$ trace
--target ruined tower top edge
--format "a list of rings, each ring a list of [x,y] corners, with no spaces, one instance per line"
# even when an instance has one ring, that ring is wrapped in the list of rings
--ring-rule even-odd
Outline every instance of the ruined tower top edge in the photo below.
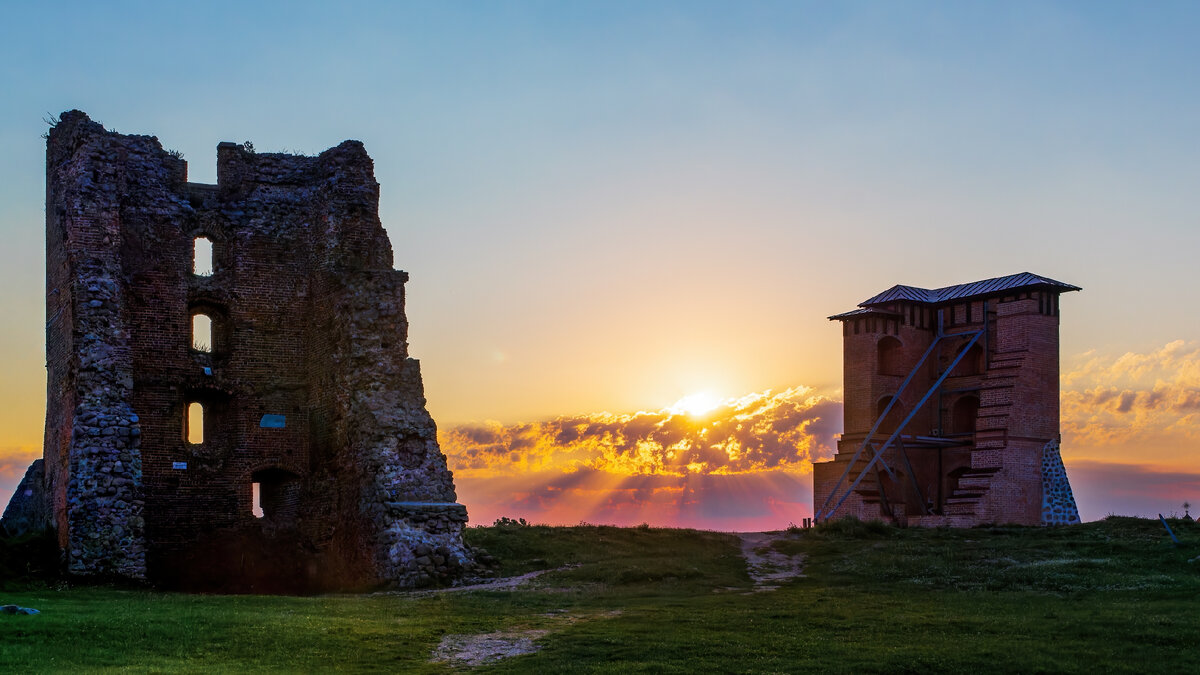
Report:
[[[157,136],[124,134],[107,129],[81,110],[64,111],[47,136],[47,163],[48,187],[70,187],[70,191],[89,193],[91,207],[120,208],[119,184],[126,193],[153,194],[181,205],[183,214],[196,217],[182,219],[181,225],[204,234],[201,214],[246,209],[270,210],[301,202],[326,204],[326,224],[343,230],[332,241],[359,243],[349,255],[335,255],[337,263],[358,269],[393,270],[392,246],[378,215],[379,185],[374,176],[374,163],[360,140],[346,140],[315,155],[256,152],[249,143],[220,142],[217,146],[217,184],[188,182],[188,164],[179,153],[164,149]],[[246,225],[267,227],[274,230],[320,227],[319,223],[298,223],[268,217],[247,220]],[[93,168],[104,165],[119,175],[113,180],[98,180]]]

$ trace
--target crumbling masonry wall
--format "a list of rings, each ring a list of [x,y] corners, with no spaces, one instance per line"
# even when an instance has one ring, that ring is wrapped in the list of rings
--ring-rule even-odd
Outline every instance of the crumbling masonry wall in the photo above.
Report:
[[[460,535],[468,515],[459,503],[425,403],[418,362],[408,357],[404,296],[406,273],[392,269],[392,248],[378,218],[378,189],[371,160],[360,143],[349,140],[314,157],[260,153],[234,143],[219,144],[217,185],[188,183],[186,163],[150,137],[116,134],[74,111],[62,114],[47,143],[47,415],[41,495],[72,574],[146,579],[170,586],[259,591],[364,587],[383,583],[404,586],[454,578],[474,565]],[[198,246],[212,242],[212,274],[194,274]]]

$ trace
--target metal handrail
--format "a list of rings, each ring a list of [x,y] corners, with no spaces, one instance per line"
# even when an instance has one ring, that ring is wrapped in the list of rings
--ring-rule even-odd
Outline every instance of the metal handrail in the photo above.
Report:
[[[822,506],[814,515],[815,520],[820,521],[835,513],[859,484],[876,461],[882,461],[882,455],[931,396],[941,385],[969,350],[978,340],[984,331],[979,331],[937,335],[921,359],[910,373],[889,405],[880,416],[839,480]],[[824,508],[837,493],[837,489],[847,477],[866,445],[889,411],[903,389],[913,377],[933,348],[944,338],[972,335],[965,347],[961,349],[951,363],[922,397],[883,445],[874,451],[874,455],[833,508],[826,512]],[[895,476],[889,470],[889,475]]]

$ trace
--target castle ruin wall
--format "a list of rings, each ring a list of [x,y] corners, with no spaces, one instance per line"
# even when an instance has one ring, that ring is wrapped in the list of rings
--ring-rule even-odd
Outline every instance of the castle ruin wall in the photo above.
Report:
[[[467,519],[426,409],[419,364],[408,355],[404,291],[407,273],[392,269],[392,248],[378,218],[379,187],[363,144],[349,140],[314,157],[256,152],[246,146],[222,142],[217,148],[217,185],[188,183],[186,163],[152,137],[116,134],[72,110],[51,129],[47,145],[47,411],[44,453],[44,498],[71,574],[145,579],[171,586],[251,590],[345,588],[383,584],[409,586],[455,578],[474,565],[460,534]],[[197,274],[197,250],[211,245],[212,270]]]

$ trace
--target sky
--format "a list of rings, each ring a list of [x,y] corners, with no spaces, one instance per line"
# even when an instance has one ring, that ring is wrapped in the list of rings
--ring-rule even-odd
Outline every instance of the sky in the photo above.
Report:
[[[0,261],[0,501],[40,451],[44,408],[44,139],[48,119],[75,108],[118,132],[154,135],[187,158],[191,181],[215,182],[215,144],[250,140],[258,150],[316,153],[350,137],[365,142],[382,188],[380,211],[400,268],[409,272],[410,353],[422,361],[427,398],[463,502],[480,525],[506,515],[540,522],[680,525],[721,529],[768,529],[811,517],[811,461],[829,458],[842,422],[840,326],[825,319],[897,283],[934,287],[1028,271],[1084,287],[1062,299],[1063,454],[1083,518],[1181,513],[1184,500],[1200,503],[1200,292],[1195,263],[1200,246],[1200,5],[1189,2],[560,2],[35,2],[0,1]],[[701,415],[676,403],[700,393],[719,404]]]

